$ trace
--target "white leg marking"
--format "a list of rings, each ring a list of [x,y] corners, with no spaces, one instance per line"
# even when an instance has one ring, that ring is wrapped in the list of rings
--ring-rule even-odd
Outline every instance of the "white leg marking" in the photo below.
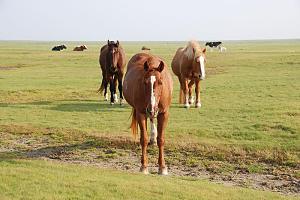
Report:
[[[158,174],[163,175],[168,175],[168,172],[167,167],[163,167],[165,168],[159,169]]]
[[[105,101],[108,101],[108,93],[106,93],[105,97]]]
[[[202,56],[200,56],[200,67],[201,75],[200,79],[202,80],[205,79],[206,73],[205,75],[205,70],[204,57]]]
[[[193,104],[195,102],[194,97],[195,96],[189,96],[189,104]]]
[[[187,108],[191,107],[190,106],[188,100],[188,99],[189,98],[187,94],[186,97],[184,107]]]
[[[114,94],[114,101],[115,103],[118,102],[118,98],[117,94]]]
[[[202,106],[200,101],[198,101],[195,106],[196,108],[200,108]]]
[[[146,167],[141,166],[140,168],[140,172],[141,172],[146,175],[150,174],[149,173],[148,168]]]

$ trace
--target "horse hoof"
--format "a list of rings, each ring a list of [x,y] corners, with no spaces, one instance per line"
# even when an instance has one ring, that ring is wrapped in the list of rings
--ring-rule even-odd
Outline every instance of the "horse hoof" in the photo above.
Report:
[[[114,105],[114,102],[110,102],[110,105]]]
[[[168,172],[167,167],[163,167],[165,168],[159,168],[158,174],[161,175],[168,175]]]
[[[195,106],[196,108],[200,108],[202,106],[201,103],[197,103]]]
[[[120,99],[120,105],[122,106],[124,103],[124,99]]]
[[[146,175],[150,174],[149,173],[148,168],[146,167],[141,166],[140,171],[141,172]]]
[[[190,105],[189,104],[185,104],[184,107],[186,108],[190,108]]]

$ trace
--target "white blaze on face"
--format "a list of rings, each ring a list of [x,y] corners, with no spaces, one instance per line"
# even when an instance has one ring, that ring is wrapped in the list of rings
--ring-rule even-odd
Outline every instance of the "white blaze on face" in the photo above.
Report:
[[[150,99],[151,105],[151,112],[154,112],[155,103],[156,103],[154,92],[154,82],[156,81],[156,77],[154,76],[150,76],[151,90],[151,101]]]
[[[200,79],[204,79],[205,77],[205,70],[204,57],[202,56],[201,55],[199,59],[200,63],[199,61],[200,65],[201,76]]]

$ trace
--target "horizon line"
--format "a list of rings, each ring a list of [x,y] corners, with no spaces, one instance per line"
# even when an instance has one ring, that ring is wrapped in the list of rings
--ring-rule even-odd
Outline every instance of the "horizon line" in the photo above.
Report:
[[[1,42],[9,41],[22,42],[84,42],[105,42],[108,40],[42,40],[36,39],[38,40],[17,39],[0,39]],[[221,40],[223,39],[217,40],[195,40],[198,41],[239,41],[266,41],[285,40],[300,40],[300,36],[299,38],[279,38],[269,39],[265,38],[253,39],[227,39]],[[127,42],[181,42],[190,41],[188,40],[120,40],[118,41]]]

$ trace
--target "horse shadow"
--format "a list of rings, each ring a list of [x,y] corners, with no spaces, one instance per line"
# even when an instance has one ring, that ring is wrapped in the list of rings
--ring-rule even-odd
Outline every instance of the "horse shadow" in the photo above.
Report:
[[[50,110],[53,110],[67,112],[112,112],[110,111],[119,112],[127,112],[129,107],[127,106],[129,105],[121,105],[117,104],[111,105],[107,102],[98,102],[96,101],[92,102],[84,101],[77,102],[79,101],[73,102],[75,101],[71,102],[68,102],[59,104],[50,108]]]
[[[118,103],[111,105],[106,101],[89,100],[71,99],[70,100],[66,99],[68,100],[48,101],[37,101],[25,103],[20,103],[20,106],[24,105],[43,106],[47,106],[43,108],[45,109],[58,111],[67,112],[112,112],[110,111],[117,112],[127,112],[129,108],[129,105],[125,103],[121,105]],[[11,104],[5,103],[0,103],[0,107],[9,107],[10,105]]]

